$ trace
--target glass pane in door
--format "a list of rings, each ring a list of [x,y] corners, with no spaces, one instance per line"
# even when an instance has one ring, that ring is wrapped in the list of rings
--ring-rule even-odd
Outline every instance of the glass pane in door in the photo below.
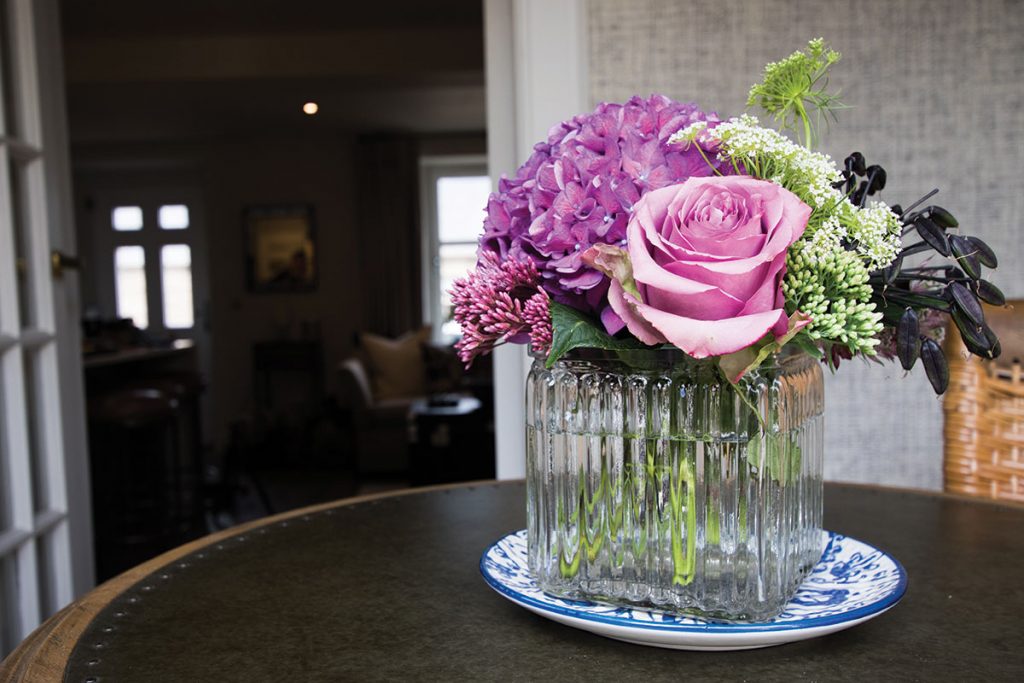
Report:
[[[8,16],[8,2],[0,2],[0,64],[2,68],[0,75],[0,101],[4,122],[4,129],[0,130],[0,134],[10,137],[17,137],[20,131],[16,118],[14,88],[14,76],[12,67],[14,54],[11,48],[13,41],[12,29]],[[0,652],[4,652],[1,647]]]
[[[45,570],[40,575],[38,583],[39,603],[43,614],[51,614],[64,605],[58,605],[51,582],[47,578]],[[37,538],[35,546],[37,562],[37,567],[42,568],[51,567],[53,563],[51,548],[53,541],[52,530]]]
[[[11,209],[18,287],[18,297],[20,322],[23,327],[30,327],[34,324],[32,307],[30,303],[31,287],[30,269],[35,265],[29,262],[29,248],[30,244],[27,234],[27,228],[25,210],[25,202],[24,169],[21,165],[11,162],[9,166]]]
[[[7,479],[8,479],[7,465],[3,460],[3,450],[0,446],[0,536],[11,527],[11,517],[10,502]],[[0,418],[0,444],[6,443],[6,428],[5,421]],[[3,373],[0,369],[0,386],[3,386]],[[0,628],[3,624],[3,616],[0,612]],[[2,587],[0,587],[0,598],[3,598]],[[0,647],[0,652],[3,652],[2,647]],[[0,640],[0,646],[2,646],[2,640]]]
[[[35,358],[35,352],[31,349],[23,349],[23,363],[24,385],[28,422],[28,452],[32,482],[33,506],[36,513],[47,509],[48,505],[44,464],[42,460],[43,455],[40,431],[42,414],[42,407],[39,397],[40,378],[38,374],[38,365]]]
[[[177,230],[184,229],[189,227],[189,211],[187,206],[179,204],[177,205],[163,205],[159,207],[158,214],[158,224],[161,229],[166,230]]]
[[[144,248],[140,246],[122,246],[115,249],[115,282],[117,315],[122,318],[130,318],[136,327],[143,329],[149,326],[145,264],[145,255]]]
[[[164,326],[169,329],[184,329],[193,327],[194,321],[191,262],[191,251],[189,245],[175,244],[161,247],[161,276],[163,303]]]
[[[142,229],[143,225],[143,213],[141,207],[137,206],[120,206],[113,209],[111,218],[112,226],[115,231],[137,231]]]
[[[7,556],[0,556],[0,658],[6,655],[17,645],[16,638],[13,632],[13,626],[16,622],[15,606],[17,603],[15,591],[16,586],[15,575],[16,568],[12,554]]]

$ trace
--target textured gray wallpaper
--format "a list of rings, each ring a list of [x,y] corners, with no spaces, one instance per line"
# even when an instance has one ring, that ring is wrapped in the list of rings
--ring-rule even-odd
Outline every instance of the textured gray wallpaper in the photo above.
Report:
[[[827,136],[824,150],[840,160],[855,148],[888,170],[887,202],[907,204],[935,186],[943,189],[936,201],[953,211],[967,230],[990,242],[1002,257],[996,281],[1010,297],[1024,297],[1024,243],[1018,235],[1024,214],[1024,5],[1020,0],[861,0],[841,3],[816,0],[589,0],[591,93],[593,101],[618,101],[637,93],[660,92],[680,100],[694,101],[725,116],[741,113],[749,86],[759,78],[764,63],[784,57],[813,37],[822,36],[844,55],[834,71],[833,84],[842,88],[843,100],[854,107],[841,113],[839,123]],[[919,367],[906,379],[898,367],[853,362],[827,378],[828,411],[826,473],[828,479],[941,489],[942,436],[941,402],[932,393]]]

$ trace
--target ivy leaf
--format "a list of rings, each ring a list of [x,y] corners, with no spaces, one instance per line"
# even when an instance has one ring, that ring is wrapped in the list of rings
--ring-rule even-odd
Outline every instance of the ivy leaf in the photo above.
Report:
[[[631,339],[618,339],[608,334],[589,317],[576,309],[552,301],[550,307],[552,326],[552,343],[546,362],[546,367],[550,367],[568,352],[578,348],[586,348],[616,351],[644,348],[638,341]]]

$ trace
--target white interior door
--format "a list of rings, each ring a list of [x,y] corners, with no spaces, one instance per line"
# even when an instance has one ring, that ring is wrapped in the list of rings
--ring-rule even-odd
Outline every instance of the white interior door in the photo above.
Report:
[[[55,256],[73,252],[74,236],[70,223],[70,201],[57,0],[0,0],[0,213],[0,656],[10,650],[47,616],[69,602],[92,582],[91,525],[75,275],[55,267]]]

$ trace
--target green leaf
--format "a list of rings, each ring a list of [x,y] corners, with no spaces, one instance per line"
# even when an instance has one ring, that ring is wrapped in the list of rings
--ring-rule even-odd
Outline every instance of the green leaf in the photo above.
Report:
[[[635,339],[618,339],[608,334],[595,323],[590,317],[575,309],[553,301],[550,305],[552,324],[552,343],[545,366],[550,367],[568,352],[578,348],[588,348],[614,351],[631,350],[644,347]]]
[[[791,342],[803,351],[815,359],[820,360],[824,357],[824,353],[817,343],[805,333],[796,335]]]
[[[798,311],[789,317],[787,333],[775,340],[770,334],[765,336],[766,341],[755,351],[755,347],[749,347],[740,351],[720,357],[719,364],[729,382],[736,385],[746,373],[754,371],[773,353],[779,352],[785,344],[796,337],[812,319],[805,314]]]
[[[763,439],[751,439],[746,446],[747,460],[750,467],[757,468],[761,466],[761,449],[763,444],[765,448],[764,468],[772,479],[784,485],[798,477],[801,469],[802,450],[795,434],[791,433],[782,434],[766,434]]]

